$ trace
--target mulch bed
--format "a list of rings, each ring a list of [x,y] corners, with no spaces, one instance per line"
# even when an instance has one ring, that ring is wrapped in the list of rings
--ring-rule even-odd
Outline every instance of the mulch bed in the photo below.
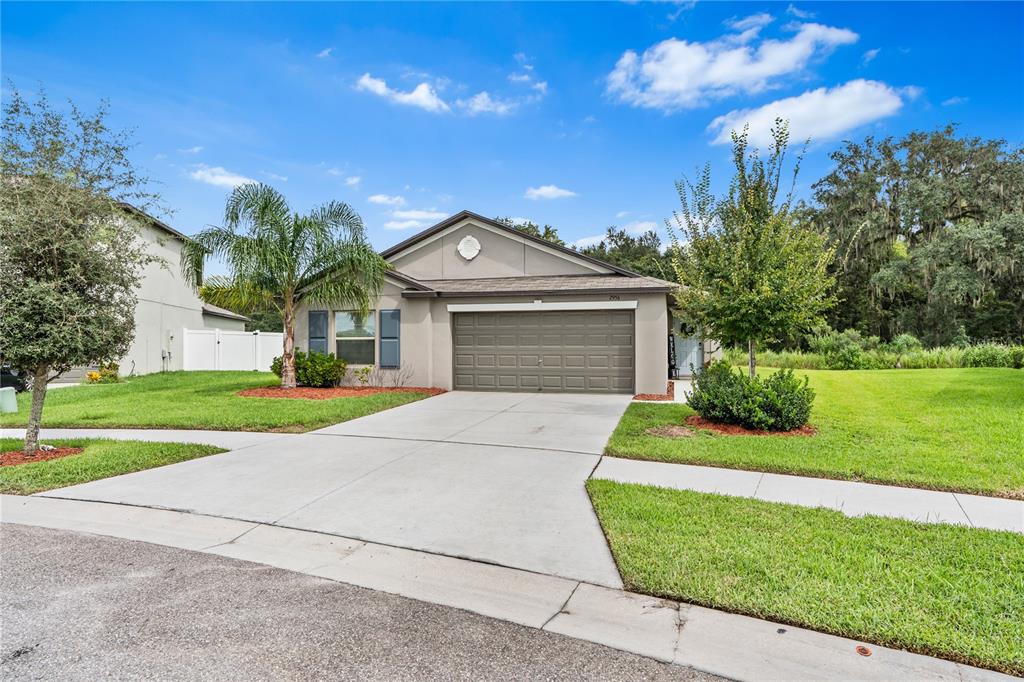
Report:
[[[654,401],[674,401],[674,394],[675,384],[672,380],[667,383],[667,389],[665,394],[638,394],[634,395],[633,400]]]
[[[796,429],[782,432],[750,429],[738,425],[718,423],[706,420],[698,415],[692,415],[687,417],[685,421],[687,425],[696,428],[710,430],[723,435],[783,436],[811,436],[816,434],[817,430],[812,425],[805,425]]]
[[[23,450],[13,450],[0,453],[0,466],[14,466],[27,463],[45,461],[79,454],[83,452],[83,448],[77,447],[63,447],[50,450],[45,450],[39,449],[33,457],[25,457]]]
[[[390,388],[380,387],[342,387],[326,388],[298,387],[291,389],[284,389],[279,386],[255,388],[240,391],[237,395],[244,397],[306,399],[319,400],[365,396],[383,393],[426,393],[433,396],[446,392],[445,389],[435,388],[413,387]]]

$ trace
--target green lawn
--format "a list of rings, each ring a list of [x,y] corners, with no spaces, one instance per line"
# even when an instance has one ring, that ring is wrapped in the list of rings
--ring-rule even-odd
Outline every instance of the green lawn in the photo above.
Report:
[[[426,393],[391,393],[325,400],[287,399],[241,397],[236,395],[240,390],[277,384],[279,380],[272,373],[219,371],[205,372],[177,372],[154,374],[131,378],[117,384],[85,386],[48,391],[43,415],[43,427],[87,427],[162,428],[302,432],[363,416],[423,398]],[[27,419],[30,395],[18,395],[19,412],[15,415],[3,415],[4,426],[24,425]]]
[[[1011,369],[932,369],[928,370],[804,371],[817,393],[810,422],[820,431],[813,437],[720,436],[704,431],[693,437],[672,439],[648,435],[648,428],[680,423],[694,411],[684,405],[635,403],[629,407],[607,445],[606,453],[623,457],[867,481],[946,490],[963,491],[1024,499],[1024,371]]]
[[[591,480],[587,486],[627,589],[787,623],[1017,674],[1024,674],[1024,537],[1011,533],[873,517],[849,518],[838,512],[701,493]]]
[[[85,448],[81,454],[51,460],[0,467],[0,493],[25,495],[147,469],[223,452],[222,448],[195,444],[125,441],[98,439],[62,439],[57,441],[45,440],[48,445]],[[20,439],[0,438],[0,452],[20,449],[23,443]]]

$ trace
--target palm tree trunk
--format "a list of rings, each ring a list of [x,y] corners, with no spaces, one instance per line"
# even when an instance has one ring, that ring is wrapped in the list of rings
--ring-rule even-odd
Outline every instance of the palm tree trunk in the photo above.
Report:
[[[44,365],[36,366],[33,376],[32,399],[28,423],[25,436],[23,451],[26,457],[34,457],[38,447],[39,434],[41,423],[41,419],[47,388],[47,380],[50,369]]]
[[[756,374],[756,342],[751,338],[748,342],[748,372],[751,379],[755,378]]]
[[[282,362],[281,387],[287,389],[296,388],[296,380],[294,350],[294,307],[292,301],[286,301],[283,312],[284,334],[284,344]]]

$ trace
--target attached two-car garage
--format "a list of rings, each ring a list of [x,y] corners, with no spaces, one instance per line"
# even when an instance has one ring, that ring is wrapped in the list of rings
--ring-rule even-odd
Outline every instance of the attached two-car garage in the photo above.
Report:
[[[612,309],[608,310],[453,312],[453,382],[455,390],[633,393],[635,384],[635,322],[633,310]]]

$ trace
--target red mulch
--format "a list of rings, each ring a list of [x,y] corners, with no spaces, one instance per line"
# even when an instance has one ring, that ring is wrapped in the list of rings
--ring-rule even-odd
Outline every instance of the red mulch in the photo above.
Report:
[[[28,463],[45,461],[83,453],[83,448],[77,447],[62,447],[51,450],[45,450],[39,449],[33,457],[25,457],[23,450],[13,450],[0,453],[0,466],[13,466]]]
[[[737,425],[717,423],[706,420],[698,415],[691,415],[685,419],[686,424],[695,428],[707,429],[723,435],[782,436],[811,436],[817,433],[816,429],[810,425],[805,425],[796,429],[782,432],[778,431],[756,430]]]
[[[633,398],[634,400],[657,401],[674,401],[674,392],[675,384],[672,380],[667,383],[667,389],[665,394],[636,394]]]
[[[380,387],[342,387],[326,388],[298,387],[291,389],[284,389],[279,386],[247,389],[236,394],[243,397],[308,399],[319,400],[365,396],[383,393],[426,393],[433,396],[446,392],[445,389],[435,388],[413,387],[390,388]]]

